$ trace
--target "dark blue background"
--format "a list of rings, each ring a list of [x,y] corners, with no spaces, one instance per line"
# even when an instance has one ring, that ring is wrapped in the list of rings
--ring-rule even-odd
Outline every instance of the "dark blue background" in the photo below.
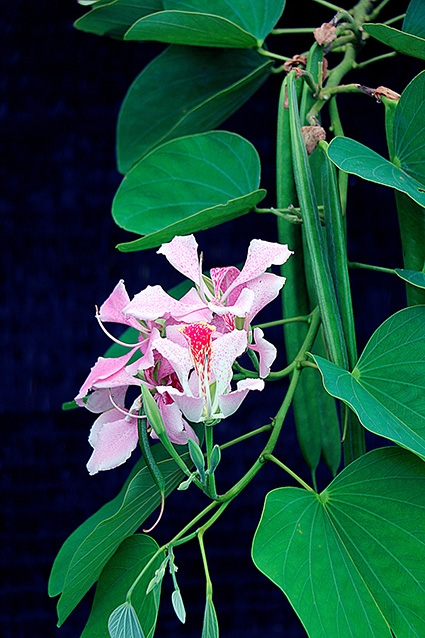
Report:
[[[131,81],[149,60],[163,48],[159,45],[115,42],[73,30],[72,23],[84,10],[76,4],[15,1],[4,8],[1,26],[2,58],[2,190],[0,194],[2,250],[2,297],[0,338],[2,355],[1,412],[2,437],[1,486],[2,499],[1,558],[3,582],[0,634],[8,638],[76,638],[84,625],[91,601],[84,601],[59,630],[55,626],[55,602],[47,598],[47,580],[52,561],[61,544],[76,526],[119,490],[130,465],[89,478],[84,466],[91,451],[86,439],[93,417],[84,411],[61,413],[61,404],[74,396],[94,361],[109,345],[94,320],[94,304],[101,304],[120,278],[124,278],[131,296],[151,282],[171,288],[181,278],[156,251],[122,255],[113,246],[131,238],[115,226],[110,215],[110,204],[121,179],[114,166],[114,131],[119,106]],[[205,536],[222,636],[253,638],[260,635],[301,637],[305,634],[284,596],[254,569],[250,556],[250,544],[267,490],[289,482],[286,476],[268,467]],[[402,264],[392,192],[383,188],[351,179],[348,222],[350,259],[392,267]],[[279,78],[272,78],[260,92],[223,126],[247,137],[259,150],[263,168],[262,184],[270,192],[263,205],[274,205],[275,123]],[[402,283],[386,275],[355,271],[352,278],[355,313],[361,349],[375,328],[405,303]],[[182,627],[172,613],[167,584],[159,618],[157,636],[171,631],[174,637],[200,635],[204,600],[201,561],[196,544],[176,550],[180,584],[188,613],[187,627]],[[251,215],[197,235],[207,267],[242,262],[251,237],[275,240],[275,219]],[[340,98],[345,132],[385,154],[383,107],[363,95]],[[250,397],[236,416],[221,424],[217,436],[220,442],[267,422],[275,414],[285,388],[274,384],[261,395]],[[348,78],[370,86],[386,85],[399,92],[421,68],[417,62],[399,56]],[[193,489],[170,497],[157,537],[165,542],[201,508],[205,501]],[[244,473],[260,449],[264,439],[225,454],[220,482],[222,491]],[[303,4],[303,21],[311,27],[331,18],[331,12],[315,3],[289,1],[282,26],[300,26],[294,11]],[[289,421],[276,454],[308,480],[308,473],[298,452],[293,424]],[[311,38],[302,37],[269,44],[285,56],[308,49]],[[368,57],[384,51],[377,44],[369,48]],[[400,1],[393,14],[405,10],[407,3]],[[278,330],[271,336],[278,345],[282,334]],[[320,480],[330,479],[325,469]]]

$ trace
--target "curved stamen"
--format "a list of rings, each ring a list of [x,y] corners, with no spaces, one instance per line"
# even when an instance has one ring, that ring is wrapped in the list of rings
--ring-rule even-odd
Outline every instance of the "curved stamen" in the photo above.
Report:
[[[131,344],[121,341],[113,336],[104,326],[100,318],[100,316],[97,305],[95,307],[96,311],[95,316],[103,332],[113,341],[119,345],[129,348],[138,347],[140,346],[140,341],[136,344]]]
[[[158,516],[156,521],[155,522],[149,529],[145,529],[141,530],[145,533],[148,533],[152,531],[159,523],[162,517],[164,511],[165,499],[164,494],[165,493],[161,492],[161,508]]]
[[[109,393],[109,398],[112,404],[117,410],[126,415],[126,417],[130,417],[138,419],[144,419],[148,417],[145,415],[137,415],[132,413],[118,405],[113,398],[112,395],[111,389],[110,388],[108,389]]]

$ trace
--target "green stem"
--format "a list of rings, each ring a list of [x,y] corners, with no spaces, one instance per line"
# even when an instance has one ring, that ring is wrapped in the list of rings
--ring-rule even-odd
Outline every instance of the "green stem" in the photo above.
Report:
[[[220,449],[223,450],[234,445],[244,441],[257,435],[264,432],[270,431],[273,427],[273,423],[263,426],[245,434],[238,437],[222,445],[220,445]]]
[[[205,424],[205,433],[206,449],[207,469],[210,469],[210,460],[211,454],[213,447],[213,426]],[[215,480],[215,476],[213,473],[212,475],[208,474],[207,479],[207,488],[208,494],[211,498],[216,499],[217,495]]]
[[[313,493],[316,493],[314,489],[310,486],[301,478],[299,476],[283,463],[271,454],[263,454],[264,460],[271,461],[277,465],[286,472],[292,477],[303,487],[307,490]]]
[[[353,268],[354,269],[358,268],[380,272],[382,272],[390,274],[396,274],[394,269],[386,268],[373,265],[365,264],[357,262],[348,262],[348,264],[349,268]]]
[[[329,102],[329,114],[331,122],[330,130],[332,131],[335,136],[344,136],[341,120],[340,119],[336,96],[333,96]],[[347,205],[348,183],[349,174],[344,171],[338,169],[338,184],[342,214],[345,219]]]
[[[208,513],[211,510],[217,506],[217,501],[212,502],[196,516],[177,534],[173,538],[169,543],[165,544],[158,549],[138,575],[127,592],[126,600],[131,600],[131,596],[135,588],[143,576],[150,566],[162,552],[166,551],[169,546],[178,544],[177,541],[183,537],[189,529]],[[197,532],[193,535],[190,537],[196,536]]]
[[[270,381],[278,380],[290,374],[296,365],[297,361],[293,361],[286,367],[279,371],[269,373],[265,380]],[[236,361],[233,367],[238,370],[239,370],[240,374],[234,374],[232,378],[236,381],[246,378],[259,378],[258,372],[251,371],[244,368],[238,364]]]
[[[206,581],[206,593],[207,597],[212,597],[213,590],[212,583],[209,572],[203,539],[204,531],[202,529],[198,531],[198,540],[200,548],[204,569]]]
[[[402,19],[404,19],[406,14],[404,13],[403,13],[388,20],[383,23],[384,24],[388,26]]]
[[[386,5],[391,1],[389,0],[382,0],[382,1],[369,16],[369,21],[374,21],[375,19]]]
[[[377,56],[363,62],[359,63],[354,63],[353,68],[359,70],[357,69],[362,69],[369,65],[370,64],[386,59],[391,58],[397,55],[397,51],[393,51],[388,53]]]
[[[264,323],[253,326],[253,329],[258,328],[264,329],[276,326],[288,324],[288,323],[299,322],[310,323],[310,315],[305,315],[303,316],[293,317],[285,319],[278,320]]]
[[[294,34],[313,33],[316,29],[316,27],[307,27],[303,28],[281,28],[273,29],[270,34],[272,35],[289,34]]]
[[[285,61],[289,61],[292,59],[275,53],[271,52],[261,48],[257,48],[256,50],[259,54],[273,59]]]
[[[326,0],[313,0],[313,1],[329,8],[337,12],[341,11],[345,10],[344,9],[334,4],[329,2]]]

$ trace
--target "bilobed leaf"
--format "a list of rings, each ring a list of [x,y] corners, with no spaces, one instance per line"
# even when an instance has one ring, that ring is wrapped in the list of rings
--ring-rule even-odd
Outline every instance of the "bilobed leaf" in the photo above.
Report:
[[[145,638],[137,615],[131,603],[125,602],[115,609],[111,615],[108,624],[108,629],[110,638]]]
[[[402,279],[410,284],[419,288],[425,289],[425,273],[403,269],[395,269],[396,274]]]
[[[171,46],[152,61],[137,77],[128,91],[120,111],[117,133],[117,155],[118,169],[124,173],[139,159],[155,146],[171,139],[212,129],[222,122],[241,106],[262,84],[270,74],[272,64],[254,51],[243,50],[235,51],[179,46]]]
[[[425,635],[425,463],[407,451],[396,447],[375,450],[357,459],[341,472],[320,495],[297,488],[282,488],[274,490],[267,495],[261,519],[254,538],[252,553],[255,566],[284,592],[301,620],[310,638],[362,638],[421,637]]]
[[[368,147],[352,139],[344,137],[336,137],[331,142],[328,149],[328,156],[337,167],[348,173],[354,174],[368,181],[394,188],[399,191],[405,193],[421,206],[425,207],[425,189],[424,185]]]
[[[125,39],[134,40],[155,40],[175,44],[215,47],[238,48],[254,48],[260,46],[266,36],[275,25],[283,11],[285,0],[250,0],[249,4],[244,0],[217,0],[208,6],[207,12],[205,3],[198,0],[164,0],[164,11],[153,14],[140,19],[125,33]]]
[[[127,592],[142,570],[159,548],[157,543],[148,535],[135,534],[124,541],[102,571],[98,582],[90,616],[82,634],[80,638],[102,638],[107,636],[108,626],[108,620],[120,600],[125,600]],[[145,638],[153,637],[158,611],[158,599],[153,592],[147,596],[146,591],[147,586],[155,571],[160,565],[165,555],[160,555],[149,567],[133,591],[131,598],[131,602],[139,620]]]
[[[425,458],[425,306],[413,306],[398,312],[385,321],[375,332],[367,344],[352,374],[346,371],[323,358],[313,355],[322,375],[325,388],[333,396],[342,400],[354,410],[364,427],[376,434],[391,440]]]
[[[100,521],[92,531],[82,539],[70,561],[61,597],[58,602],[58,612],[59,624],[62,624],[91,586],[98,578],[103,568],[124,539],[131,535],[159,505],[161,498],[160,493],[152,478],[146,465],[136,474],[129,484],[119,509],[107,518]],[[173,491],[181,481],[183,474],[176,464],[168,455],[161,444],[157,444],[152,447],[152,452],[165,480],[166,486],[166,495]],[[180,452],[184,451],[182,458],[186,463],[190,463],[189,456],[185,448],[177,448]]]
[[[247,213],[265,196],[265,190],[257,190],[260,179],[260,162],[255,148],[246,140],[238,135],[223,131],[213,131],[172,140],[156,148],[140,160],[126,175],[117,192],[113,202],[112,213],[117,224],[124,229],[147,237],[128,244],[123,244],[118,247],[126,251],[153,247],[171,239],[177,234],[186,234],[209,228]]]
[[[152,14],[163,9],[163,0],[107,0],[96,2],[89,11],[76,21],[73,25],[79,30],[96,34],[102,36],[106,35],[116,38],[122,38],[131,25],[144,16]]]
[[[421,59],[425,59],[425,3],[421,0],[411,0],[406,13],[401,30],[382,24],[363,24],[365,31],[375,38],[399,52],[416,57]]]

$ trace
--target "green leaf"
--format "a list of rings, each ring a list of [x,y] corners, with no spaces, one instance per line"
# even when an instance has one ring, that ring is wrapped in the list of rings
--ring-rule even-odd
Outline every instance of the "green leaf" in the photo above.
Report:
[[[125,39],[132,40],[156,40],[173,44],[179,44],[201,46],[235,48],[254,48],[260,46],[266,36],[274,26],[283,12],[285,0],[250,0],[248,10],[246,0],[215,0],[213,7],[214,13],[205,12],[205,2],[200,0],[164,0],[164,11],[147,16],[137,21],[125,34]]]
[[[422,0],[411,0],[408,6],[405,17],[403,21],[402,30],[407,33],[413,34],[423,38],[425,38],[425,6]]]
[[[177,46],[171,46],[152,61],[137,77],[127,93],[119,114],[117,136],[117,154],[118,170],[124,174],[139,159],[155,146],[171,139],[212,129],[222,122],[240,107],[263,83],[271,72],[272,63],[253,51],[235,51]]]
[[[205,483],[205,462],[203,453],[201,449],[197,443],[193,439],[189,438],[188,441],[188,447],[190,456],[195,466],[199,473],[200,479],[202,483]]]
[[[373,24],[363,24],[364,31],[381,42],[389,46],[397,52],[421,59],[425,59],[425,39],[414,35],[409,34],[387,25],[377,23]]]
[[[377,435],[385,437],[425,458],[425,306],[413,306],[398,312],[385,321],[375,332],[367,344],[352,374],[346,371],[323,358],[313,355],[322,375],[325,388],[333,396],[342,400],[354,410],[364,427]]]
[[[89,32],[102,36],[108,36],[116,38],[122,38],[131,25],[144,16],[150,15],[163,9],[163,0],[108,0],[105,2],[98,2],[84,15],[74,23],[75,28],[85,32]]]
[[[410,82],[402,93],[395,112],[393,136],[395,157],[393,161],[412,177],[425,185],[425,154],[424,150],[425,144],[425,71],[423,71]],[[421,193],[425,192],[423,187]]]
[[[145,638],[140,622],[134,609],[128,601],[117,607],[111,615],[108,624],[108,629],[110,638]]]
[[[82,634],[80,638],[100,638],[108,635],[108,620],[119,600],[125,600],[127,592],[140,573],[159,548],[155,540],[146,535],[136,534],[124,540],[110,560],[103,569],[98,582],[90,616]],[[147,597],[146,592],[147,586],[155,571],[160,565],[165,555],[159,555],[148,568],[131,595],[131,603],[138,616],[145,638],[151,638],[154,633],[158,611],[158,600],[153,593]]]
[[[352,139],[344,137],[336,137],[331,142],[328,149],[328,156],[337,167],[348,173],[354,174],[368,181],[391,187],[401,192],[405,193],[421,206],[425,207],[425,190],[424,185],[368,147]]]
[[[274,490],[267,495],[262,516],[253,541],[252,557],[257,568],[283,591],[300,618],[310,638],[360,638],[423,637],[425,631],[425,463],[401,448],[391,447],[372,451],[356,460],[343,470],[320,495],[297,488],[282,488]]]
[[[119,510],[106,519],[99,521],[95,528],[82,540],[72,557],[66,577],[61,598],[58,603],[59,626],[62,624],[91,586],[98,578],[102,569],[124,539],[131,535],[160,504],[160,493],[152,478],[148,469],[145,465],[129,483]],[[165,480],[166,486],[166,496],[175,489],[182,479],[182,472],[168,455],[161,444],[152,446],[152,452]],[[189,456],[187,452],[181,455],[185,462],[189,462]]]
[[[124,229],[147,236],[128,244],[120,244],[119,249],[126,251],[155,247],[179,234],[187,234],[212,227],[249,212],[267,193],[263,190],[257,190],[260,179],[260,162],[255,148],[245,139],[235,134],[222,131],[215,131],[172,140],[156,148],[140,160],[128,173],[121,184],[114,199],[112,213],[117,224]]]
[[[219,638],[219,628],[217,616],[213,602],[211,596],[207,596],[206,601],[203,623],[203,626],[201,638]]]
[[[411,0],[406,13],[401,30],[382,24],[364,24],[363,27],[365,31],[375,38],[391,47],[398,52],[413,56],[421,59],[425,59],[425,6],[423,0]]]
[[[395,269],[396,274],[402,279],[410,284],[419,288],[425,289],[425,273],[403,269]]]
[[[121,506],[127,491],[128,486],[132,480],[145,464],[141,458],[135,465],[125,483],[117,496],[113,499],[102,506],[99,510],[80,525],[68,538],[62,546],[55,559],[51,572],[48,585],[48,592],[51,597],[58,595],[62,592],[70,563],[74,555],[78,548],[100,523],[113,516],[117,513]]]

